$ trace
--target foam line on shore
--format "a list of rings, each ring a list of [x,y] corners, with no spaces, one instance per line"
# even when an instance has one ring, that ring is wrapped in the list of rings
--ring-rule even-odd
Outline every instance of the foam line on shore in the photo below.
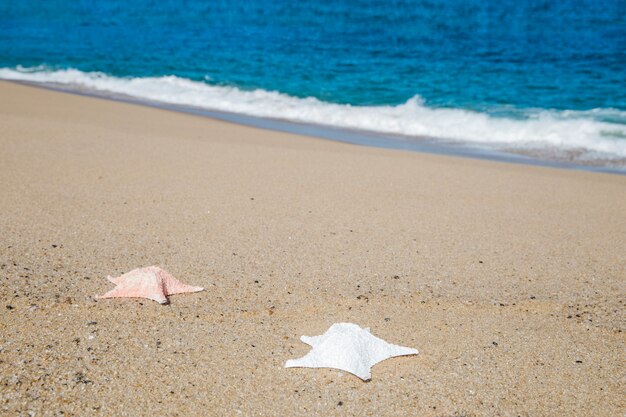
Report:
[[[417,96],[398,106],[357,106],[324,102],[314,98],[297,98],[273,91],[257,90],[246,91],[234,87],[213,85],[174,76],[128,78],[117,77],[99,72],[85,72],[74,69],[50,70],[44,67],[30,68],[0,68],[0,79],[61,85],[67,88],[89,92],[121,94],[140,99],[163,103],[272,119],[378,133],[474,143],[498,149],[536,150],[549,149],[553,152],[575,152],[580,161],[626,159],[626,112],[615,109],[597,109],[586,111],[564,111],[535,109],[514,111],[509,109],[506,117],[462,109],[429,107]]]

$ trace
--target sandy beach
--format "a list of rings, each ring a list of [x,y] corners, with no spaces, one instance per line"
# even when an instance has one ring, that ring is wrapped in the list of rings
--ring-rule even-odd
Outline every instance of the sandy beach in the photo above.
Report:
[[[625,351],[626,253],[626,176],[538,167],[362,147],[225,123],[197,116],[0,82],[0,415],[230,415],[515,416],[618,416],[626,413]],[[344,372],[328,369],[283,369],[286,360],[303,356],[310,348],[299,340],[301,335],[320,335],[335,322],[354,322],[391,343],[417,348],[419,355],[392,359],[374,366],[369,383]],[[159,265],[189,284],[206,287],[205,292],[172,296],[169,305],[138,299],[94,300],[113,287],[105,278],[147,265]]]

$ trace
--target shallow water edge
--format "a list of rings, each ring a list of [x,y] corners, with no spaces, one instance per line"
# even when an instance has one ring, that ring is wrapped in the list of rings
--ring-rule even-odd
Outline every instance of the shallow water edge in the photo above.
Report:
[[[478,144],[429,138],[386,134],[295,122],[206,109],[192,106],[178,105],[142,99],[117,93],[111,93],[81,88],[69,88],[68,85],[27,81],[5,80],[3,81],[64,93],[110,100],[195,115],[246,126],[289,133],[356,145],[431,154],[519,164],[534,166],[626,175],[626,168],[594,165],[584,165],[564,159],[562,154],[546,152],[528,152],[521,150],[504,151],[491,149]]]

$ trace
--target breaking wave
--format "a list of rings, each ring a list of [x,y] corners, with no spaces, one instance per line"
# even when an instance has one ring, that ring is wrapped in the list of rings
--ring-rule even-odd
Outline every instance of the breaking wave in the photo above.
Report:
[[[108,75],[100,72],[85,72],[75,69],[53,70],[43,67],[25,68],[19,66],[15,68],[0,68],[0,79],[62,85],[71,89],[85,90],[101,94],[121,94],[140,99],[274,119],[390,134],[483,144],[502,149],[538,149],[547,148],[577,152],[584,159],[626,159],[626,111],[615,109],[597,109],[582,111],[535,109],[506,109],[505,116],[457,108],[436,108],[427,106],[418,95],[400,105],[362,106],[330,103],[314,98],[299,98],[273,91],[259,90],[248,91],[228,86],[218,86],[173,76],[127,78]]]

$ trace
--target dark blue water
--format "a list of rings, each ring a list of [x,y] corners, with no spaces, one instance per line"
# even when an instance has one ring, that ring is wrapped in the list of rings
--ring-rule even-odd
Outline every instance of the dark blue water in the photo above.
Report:
[[[526,119],[543,110],[577,110],[604,109],[588,119],[617,125],[597,127],[593,135],[622,141],[626,107],[626,0],[496,1],[463,0],[395,1],[337,1],[333,2],[270,0],[261,2],[243,1],[56,1],[4,0],[0,2],[0,68],[37,67],[46,71],[73,68],[85,72],[99,71],[116,77],[154,77],[173,75],[212,86],[231,86],[243,91],[256,90],[277,91],[296,98],[314,97],[324,102],[362,106],[399,105],[418,95],[427,107],[473,110],[498,118]],[[440,136],[436,129],[425,130],[428,135]]]

